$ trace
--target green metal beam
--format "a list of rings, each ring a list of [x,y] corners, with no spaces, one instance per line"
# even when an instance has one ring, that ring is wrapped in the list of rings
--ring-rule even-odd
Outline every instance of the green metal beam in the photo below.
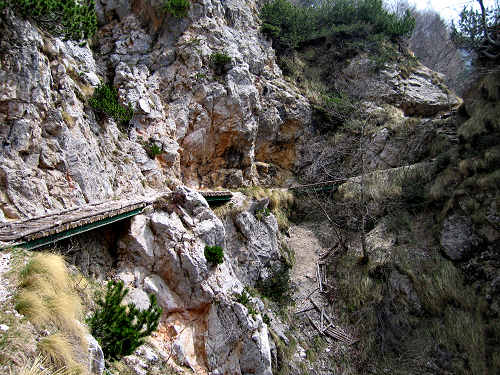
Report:
[[[216,202],[224,201],[226,202],[231,200],[232,196],[213,196],[211,197],[205,197],[206,201],[209,202]]]
[[[45,237],[26,242],[17,246],[25,249],[30,250],[56,242],[100,227],[111,224],[118,221],[137,215],[143,212],[144,208],[137,208],[137,209],[124,213],[108,218],[97,221],[93,223],[87,224],[80,227],[75,228],[71,229]]]
[[[333,192],[337,190],[338,186],[336,185],[324,185],[326,186],[307,187],[303,188],[299,187],[292,189],[295,191],[299,194],[304,194],[309,191],[310,192]]]

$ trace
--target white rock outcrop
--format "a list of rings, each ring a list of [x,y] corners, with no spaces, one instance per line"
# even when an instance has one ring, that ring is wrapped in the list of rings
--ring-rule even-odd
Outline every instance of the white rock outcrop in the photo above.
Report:
[[[193,2],[188,17],[179,21],[162,10],[162,1],[99,0],[96,4],[100,26],[92,48],[41,33],[36,26],[7,12],[1,26],[2,38],[2,57],[0,99],[1,140],[0,155],[1,196],[0,205],[3,220],[34,216],[51,209],[68,208],[95,201],[130,195],[144,195],[180,180],[193,187],[208,186],[241,186],[257,182],[258,175],[255,166],[256,161],[275,162],[289,168],[295,159],[295,141],[300,135],[300,128],[311,118],[308,101],[283,79],[270,42],[259,32],[258,1],[229,0],[225,1],[201,0]],[[94,112],[87,103],[100,81],[116,86],[121,102],[134,108],[134,116],[127,127]],[[222,51],[231,57],[231,62],[221,73],[211,65],[211,54]],[[153,159],[148,156],[147,149],[152,141],[163,151]]]
[[[224,225],[213,213],[202,196],[193,190],[178,188],[169,198],[170,203],[164,211],[160,210],[148,215],[140,215],[133,218],[128,231],[119,241],[119,274],[135,287],[130,294],[142,304],[144,292],[156,294],[159,304],[164,310],[157,340],[159,349],[168,344],[178,363],[190,367],[198,374],[252,374],[271,375],[271,355],[268,331],[260,314],[251,316],[246,307],[236,302],[234,294],[243,291],[243,285],[237,278],[229,259],[230,253],[225,252],[225,261],[220,265],[214,266],[206,262],[204,251],[205,245],[218,245],[226,248],[226,236]],[[259,231],[249,229],[247,233],[253,247],[267,243],[268,237],[259,237]],[[269,225],[276,227],[275,219],[270,214]],[[254,216],[249,222],[256,225]],[[274,228],[273,236],[278,228]]]

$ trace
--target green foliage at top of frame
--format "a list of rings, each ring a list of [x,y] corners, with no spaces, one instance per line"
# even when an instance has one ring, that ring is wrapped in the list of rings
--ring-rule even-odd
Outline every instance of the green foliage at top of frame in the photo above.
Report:
[[[260,16],[263,22],[261,30],[273,38],[279,48],[296,48],[302,43],[316,38],[335,34],[340,28],[345,32],[343,25],[359,25],[350,32],[356,35],[357,28],[370,29],[370,33],[381,33],[391,38],[407,37],[411,34],[415,26],[415,19],[408,10],[402,17],[387,11],[383,5],[383,0],[362,0],[358,1],[346,0],[335,0],[313,1],[308,6],[296,5],[288,0],[272,0],[263,6]]]
[[[164,10],[172,15],[173,17],[178,18],[183,18],[187,16],[190,8],[191,4],[189,0],[167,0],[164,4]]]
[[[0,0],[0,10],[6,8],[10,8],[23,17],[33,20],[43,29],[55,35],[62,36],[67,39],[71,39],[77,41],[84,40],[92,37],[97,30],[97,18],[95,10],[95,0],[90,0]]]
[[[133,114],[133,110],[130,104],[127,106],[121,105],[118,100],[118,92],[116,88],[105,84],[101,84],[95,89],[93,97],[89,99],[90,106],[100,113],[103,113],[113,118],[119,122],[126,123],[131,120]]]
[[[146,310],[140,310],[132,303],[126,305],[122,305],[123,298],[127,295],[128,289],[124,287],[123,282],[110,281],[107,285],[106,297],[98,299],[97,304],[99,307],[87,321],[92,335],[98,340],[107,359],[115,360],[133,353],[135,349],[144,343],[144,338],[148,336],[157,329],[162,310],[158,305],[153,294],[150,295],[150,307]]]
[[[211,263],[215,265],[222,264],[224,259],[224,256],[222,247],[218,246],[205,246],[204,254],[207,261],[207,262]]]
[[[451,36],[453,41],[458,47],[472,50],[476,50],[480,48],[485,39],[483,26],[482,25],[482,15],[480,11],[464,5],[457,22],[452,21],[451,28]],[[485,8],[485,16],[486,26],[489,28],[493,28],[498,27],[498,19],[500,12],[499,8]]]

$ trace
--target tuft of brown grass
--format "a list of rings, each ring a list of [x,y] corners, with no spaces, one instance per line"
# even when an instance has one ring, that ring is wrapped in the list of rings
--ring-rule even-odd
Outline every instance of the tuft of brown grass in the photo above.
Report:
[[[46,253],[40,253],[31,259],[21,273],[22,281],[21,287],[29,287],[34,284],[35,286],[40,283],[40,279],[42,278],[52,286],[56,291],[65,290],[72,284],[69,276],[69,272],[65,262],[62,256],[56,254]]]
[[[286,231],[290,225],[288,219],[289,211],[295,201],[294,194],[285,189],[269,189],[257,186],[257,187],[248,188],[242,189],[243,193],[253,198],[258,200],[266,198],[269,198],[269,208],[277,220],[280,231]]]
[[[42,356],[43,355],[38,355],[32,362],[25,364],[22,368],[15,372],[10,369],[10,375],[70,375],[70,373],[65,367],[58,369],[53,369],[49,366],[47,362],[47,358]]]
[[[65,262],[62,256],[48,253],[41,253],[36,255],[29,261],[21,272],[20,286],[21,290],[16,299],[16,307],[18,311],[26,316],[36,327],[41,328],[51,324],[78,337],[82,336],[81,329],[77,321],[81,315],[82,309],[80,299],[76,294]]]
[[[88,343],[85,338],[85,328],[78,322],[82,315],[81,299],[78,295],[76,285],[77,278],[71,277],[67,266],[62,256],[50,253],[38,253],[32,257],[19,273],[18,283],[20,288],[16,298],[16,309],[27,317],[36,329],[47,329],[54,334],[41,340],[38,345],[38,351],[48,358],[48,362],[56,369],[68,368],[68,374],[85,373],[84,369],[77,363],[86,361]],[[80,288],[81,280],[79,280],[78,287]]]
[[[213,208],[213,212],[221,219],[223,219],[227,217],[233,217],[233,218],[240,213],[248,209],[248,202],[242,202],[244,203],[238,205],[233,203],[234,202],[229,202]]]
[[[44,302],[41,296],[35,292],[27,290],[23,290],[16,296],[16,310],[20,313],[24,315],[37,327],[41,327],[47,324],[51,319],[51,314],[48,308]]]
[[[41,353],[47,358],[50,363],[59,368],[65,368],[70,369],[71,372],[78,372],[79,366],[74,359],[73,347],[70,341],[61,333],[56,333],[40,340],[38,347]]]
[[[77,319],[81,316],[82,312],[81,300],[77,295],[70,293],[64,293],[48,297],[46,304],[51,314],[51,321],[59,328],[71,333],[77,337],[83,337],[82,326],[78,323]]]

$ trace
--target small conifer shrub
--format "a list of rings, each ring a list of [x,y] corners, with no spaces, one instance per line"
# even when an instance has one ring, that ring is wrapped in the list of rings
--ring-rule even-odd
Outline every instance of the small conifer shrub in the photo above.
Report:
[[[116,88],[105,84],[101,84],[95,89],[93,97],[89,101],[90,106],[100,113],[103,113],[115,119],[116,121],[126,123],[130,121],[133,115],[133,110],[130,104],[127,106],[121,105],[118,100],[118,92]]]
[[[158,146],[155,142],[151,142],[148,146],[146,150],[150,158],[153,159],[158,155],[160,155],[163,151],[162,147]]]
[[[167,0],[164,4],[164,10],[172,15],[173,17],[178,18],[183,18],[187,16],[191,5],[189,0]]]
[[[122,281],[116,282],[111,280],[107,285],[107,291],[104,299],[100,298],[97,302],[99,308],[87,321],[92,335],[98,340],[107,359],[116,360],[133,353],[135,349],[144,343],[144,338],[148,336],[157,329],[162,310],[157,304],[155,295],[150,294],[150,307],[146,310],[140,310],[132,303],[125,306],[121,302],[128,292]]]
[[[62,36],[66,38],[78,41],[90,38],[94,35],[97,30],[97,19],[94,0],[0,0],[0,11],[4,8],[9,7],[22,17],[34,20],[40,27],[53,34]]]
[[[204,254],[207,261],[207,262],[211,263],[215,265],[222,264],[224,258],[223,251],[222,247],[218,246],[205,246],[205,249]]]

